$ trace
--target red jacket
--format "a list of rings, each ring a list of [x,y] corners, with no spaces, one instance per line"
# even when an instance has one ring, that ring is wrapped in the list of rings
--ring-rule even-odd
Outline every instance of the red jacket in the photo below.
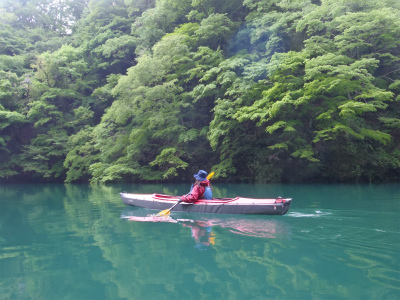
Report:
[[[188,203],[193,203],[202,197],[204,193],[206,187],[210,185],[209,180],[205,180],[198,184],[194,185],[190,193],[181,197],[182,201]]]

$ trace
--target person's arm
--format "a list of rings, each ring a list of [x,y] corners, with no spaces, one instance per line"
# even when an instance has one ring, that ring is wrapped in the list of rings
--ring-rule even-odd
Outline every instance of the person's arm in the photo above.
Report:
[[[201,186],[196,184],[193,188],[190,194],[188,195],[183,196],[180,198],[184,201],[182,202],[191,203],[192,203],[199,199],[204,192],[204,191],[200,190],[205,188]]]

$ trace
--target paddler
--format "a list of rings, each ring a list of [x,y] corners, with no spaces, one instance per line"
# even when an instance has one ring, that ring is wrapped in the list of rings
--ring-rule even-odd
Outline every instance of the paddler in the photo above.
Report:
[[[212,193],[209,180],[207,178],[208,173],[207,172],[203,170],[199,170],[196,174],[194,174],[195,181],[191,188],[191,189],[190,193],[181,197],[180,200],[187,203],[193,203],[199,199],[204,199],[211,200],[212,198]]]

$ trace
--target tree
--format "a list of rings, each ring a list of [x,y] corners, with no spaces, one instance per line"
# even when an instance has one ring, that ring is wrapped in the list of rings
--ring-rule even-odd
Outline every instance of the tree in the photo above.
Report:
[[[340,181],[375,181],[396,180],[400,174],[399,126],[400,74],[399,6],[395,0],[338,1],[328,0],[158,0],[98,0],[9,0],[1,2],[0,17],[0,128],[1,166],[4,176],[27,175],[43,180],[107,182],[131,180],[139,181],[182,180],[191,176],[195,169],[213,169],[220,178],[249,182]]]
[[[25,148],[22,155],[21,165],[25,172],[51,179],[59,177],[63,178],[65,174],[63,163],[68,150],[67,146],[68,136],[79,131],[80,127],[91,119],[92,113],[85,103],[85,97],[92,88],[82,79],[88,67],[81,57],[81,51],[71,46],[64,46],[59,50],[53,53],[45,53],[37,57],[34,67],[37,71],[33,80],[31,96],[33,100],[30,104],[30,108],[27,117],[33,123],[35,134],[30,143]]]
[[[275,143],[269,145],[270,153],[277,158],[277,167],[286,170],[294,166],[293,157],[300,163],[293,169],[299,172],[303,165],[300,160],[308,160],[312,171],[322,168],[325,176],[339,180],[372,180],[377,172],[368,162],[379,158],[369,155],[366,149],[370,147],[383,156],[392,157],[391,161],[385,158],[386,170],[390,173],[397,169],[399,165],[398,153],[393,146],[395,136],[391,135],[378,120],[387,113],[387,108],[394,99],[394,94],[376,85],[376,79],[373,74],[386,65],[385,59],[394,58],[398,50],[397,37],[398,31],[387,29],[389,23],[396,27],[397,18],[388,11],[373,10],[367,13],[344,14],[327,22],[321,23],[309,21],[308,34],[317,29],[321,33],[319,40],[315,34],[305,41],[306,48],[300,52],[290,52],[274,56],[270,64],[272,87],[264,92],[263,98],[247,108],[243,108],[235,115],[239,121],[252,120],[259,120],[258,126],[266,125],[265,130],[274,137]],[[376,46],[370,43],[371,34],[377,36],[376,40],[387,41],[386,46],[378,42]],[[359,19],[365,35],[361,34],[354,19]],[[324,26],[336,28],[336,32],[325,30]],[[373,56],[386,58],[378,60]],[[360,156],[355,153],[362,153],[366,156]],[[381,49],[388,51],[383,54]],[[333,8],[328,11],[336,12]],[[371,32],[372,26],[375,30]]]
[[[107,76],[111,74],[120,74],[125,73],[128,68],[135,64],[135,55],[136,41],[130,33],[131,29],[131,24],[135,21],[135,16],[129,16],[128,7],[125,5],[123,0],[116,1],[106,0],[94,1],[90,3],[83,16],[74,26],[73,45],[81,48],[84,52],[85,60],[90,67],[93,79],[98,81],[98,86],[105,84]]]

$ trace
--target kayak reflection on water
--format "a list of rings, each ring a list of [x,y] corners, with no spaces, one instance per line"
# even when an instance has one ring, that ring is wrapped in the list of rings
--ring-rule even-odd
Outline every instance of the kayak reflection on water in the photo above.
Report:
[[[223,215],[221,214],[217,216],[209,214],[183,213],[174,213],[170,215],[157,216],[155,211],[139,208],[126,207],[121,214],[121,218],[136,222],[157,222],[176,223],[191,229],[191,235],[196,244],[196,248],[200,250],[205,250],[212,245],[216,244],[215,239],[215,235],[212,231],[213,227],[218,226],[226,229],[230,232],[237,234],[248,236],[264,238],[290,238],[290,226],[282,220],[270,216],[254,215]]]

